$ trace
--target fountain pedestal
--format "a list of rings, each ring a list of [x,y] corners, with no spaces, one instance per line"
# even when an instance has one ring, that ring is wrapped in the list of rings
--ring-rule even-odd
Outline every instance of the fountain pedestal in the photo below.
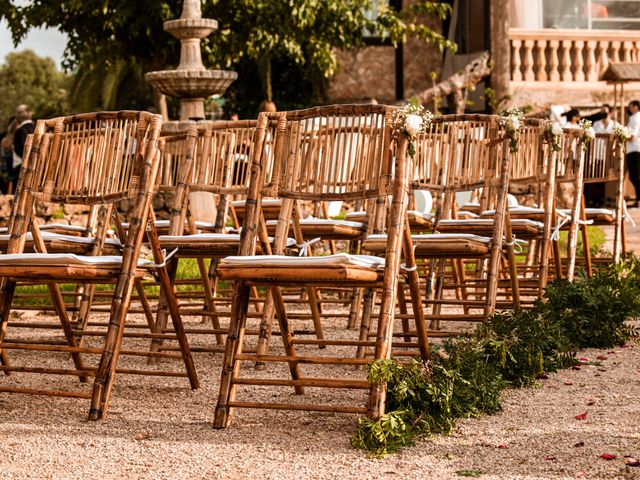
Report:
[[[211,32],[217,28],[217,23],[214,19],[202,19],[200,0],[184,0],[182,14],[179,19],[164,22],[164,30],[180,40],[181,44],[180,62],[176,70],[155,71],[145,74],[145,80],[151,84],[156,90],[163,94],[180,99],[180,122],[166,122],[162,130],[168,133],[181,130],[183,125],[190,120],[205,120],[204,102],[207,97],[216,94],[222,94],[237,77],[237,73],[233,71],[217,70],[207,70],[202,63],[200,44],[202,38],[206,38]]]

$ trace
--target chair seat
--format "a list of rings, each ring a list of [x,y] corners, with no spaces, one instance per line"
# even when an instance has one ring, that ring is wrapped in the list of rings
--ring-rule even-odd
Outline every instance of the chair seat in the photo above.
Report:
[[[509,210],[511,219],[524,218],[539,221],[544,221],[545,210],[543,208],[518,206],[519,207],[511,207]],[[480,213],[480,218],[493,218],[495,215],[495,210],[486,210]]]
[[[203,232],[212,232],[215,228],[215,224],[213,223],[201,221],[195,221],[195,226],[198,231]],[[170,225],[170,220],[156,220],[155,226],[159,234],[167,233]],[[122,226],[125,231],[128,231],[129,223],[124,222]],[[188,228],[188,224],[185,220],[185,224],[184,227],[186,231]]]
[[[480,212],[481,207],[480,203],[476,202],[468,202],[463,204],[460,208],[461,210],[476,214],[479,214]]]
[[[73,278],[85,280],[98,279],[116,279],[121,272],[122,256],[86,256],[69,253],[23,253],[21,254],[10,254],[0,255],[0,277],[4,277],[48,279],[68,279]],[[143,274],[145,269],[155,266],[151,260],[138,259],[138,275]]]
[[[55,223],[48,224],[38,225],[41,231],[45,232],[57,233],[63,235],[80,236],[90,234],[91,230],[83,226]]]
[[[240,234],[205,233],[191,235],[173,236],[163,235],[159,237],[159,241],[163,249],[171,250],[178,248],[177,256],[183,256],[204,257],[208,258],[219,257],[224,257],[237,254],[240,243]],[[293,248],[298,245],[294,239],[288,238],[286,245],[287,248]],[[273,243],[273,237],[269,240]]]
[[[482,218],[481,219],[459,220],[441,220],[438,224],[437,228],[439,232],[446,233],[472,233],[482,235],[491,235],[493,231],[494,219]],[[511,219],[512,230],[513,234],[519,237],[534,237],[543,234],[544,223],[533,220],[521,218]]]
[[[411,228],[427,228],[431,227],[434,215],[430,213],[426,214],[416,210],[408,210],[407,213]],[[370,215],[366,212],[362,211],[358,211],[354,212],[348,212],[344,219],[347,221],[364,223]]]
[[[585,208],[585,215],[588,221],[592,220],[594,225],[610,225],[615,224],[615,219],[616,215],[614,210],[603,208]],[[561,210],[564,214],[570,215],[570,210]]]
[[[465,233],[445,233],[441,234],[412,235],[412,241],[415,248],[415,255],[420,258],[458,257],[465,258],[481,256],[485,256],[490,253],[491,245],[491,238]],[[373,253],[384,253],[386,249],[387,235],[370,235],[363,243],[363,249]]]
[[[263,199],[261,203],[263,215],[266,220],[277,220],[279,215],[282,204],[282,200],[278,199]],[[245,207],[245,200],[237,200],[232,202],[233,207],[237,217],[240,221],[244,217]]]
[[[48,253],[73,253],[78,254],[89,253],[95,242],[95,237],[85,237],[70,235],[65,235],[48,231],[42,231],[41,235],[47,249]],[[122,244],[116,239],[109,238],[105,240],[102,254],[118,254],[122,248]],[[26,235],[25,250],[30,251],[34,249],[33,236],[29,231]],[[5,250],[8,246],[10,235],[6,234],[0,234],[0,250]]]
[[[341,220],[310,218],[300,220],[300,225],[303,237],[308,240],[318,237],[328,240],[345,240],[361,238],[365,232],[364,224],[360,222]],[[277,220],[269,220],[266,222],[268,234],[274,234],[277,223]]]
[[[333,283],[337,281],[348,282],[376,283],[381,280],[385,263],[384,258],[365,255],[352,255],[343,253],[328,256],[306,257],[298,257],[274,255],[254,256],[232,256],[222,259],[218,266],[217,273],[221,279],[230,279],[269,283],[273,282],[292,283]]]

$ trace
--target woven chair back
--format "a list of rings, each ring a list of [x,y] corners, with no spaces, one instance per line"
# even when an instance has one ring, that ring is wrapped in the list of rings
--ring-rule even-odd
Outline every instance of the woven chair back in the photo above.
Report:
[[[38,148],[32,149],[29,166],[33,171],[32,193],[36,199],[64,203],[95,204],[110,203],[137,195],[141,177],[145,172],[144,164],[151,151],[155,151],[162,117],[145,112],[122,111],[92,113],[37,121],[33,142]]]

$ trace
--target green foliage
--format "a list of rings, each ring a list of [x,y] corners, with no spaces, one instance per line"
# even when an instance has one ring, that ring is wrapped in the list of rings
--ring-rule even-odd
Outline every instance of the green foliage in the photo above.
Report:
[[[537,302],[532,309],[497,313],[477,328],[474,337],[451,339],[439,345],[432,345],[432,360],[426,365],[414,360],[405,365],[393,360],[372,362],[369,366],[369,380],[382,388],[386,384],[386,414],[378,420],[360,419],[351,443],[355,447],[369,451],[372,455],[381,456],[412,444],[417,438],[435,433],[447,433],[453,428],[455,419],[493,413],[500,410],[500,391],[507,386],[520,387],[533,385],[543,375],[575,364],[575,350],[582,348],[609,348],[622,344],[639,333],[625,324],[626,320],[640,315],[640,259],[630,256],[622,262],[596,274],[592,279],[581,277],[572,283],[560,280],[549,285],[544,299]],[[460,476],[479,476],[483,472],[457,471]]]
[[[436,1],[419,0],[399,12],[383,5],[373,20],[366,14],[373,6],[373,0],[208,0],[203,3],[203,16],[218,19],[219,29],[202,42],[204,64],[210,68],[237,68],[243,76],[248,71],[254,81],[244,83],[241,91],[234,87],[232,109],[253,117],[259,100],[272,98],[282,103],[281,108],[292,108],[285,101],[293,97],[295,106],[309,106],[323,95],[327,79],[338,70],[337,51],[363,45],[363,32],[369,30],[397,44],[411,35],[432,43],[442,49],[456,47],[440,34],[424,24],[427,17],[445,18],[452,10],[448,4]],[[144,72],[169,68],[176,65],[179,54],[179,42],[163,30],[163,21],[180,17],[182,0],[108,0],[100,1],[90,0],[25,2],[6,0],[0,3],[0,18],[8,22],[15,43],[23,38],[30,28],[45,26],[56,28],[67,35],[69,40],[65,54],[65,67],[77,73],[74,83],[73,108],[80,110],[127,108],[145,108],[153,104],[153,92],[143,79]],[[258,78],[263,86],[262,94],[254,87]]]
[[[546,373],[573,365],[573,356],[570,352],[570,344],[560,323],[547,312],[553,305],[539,302],[534,309],[509,311],[494,314],[487,322],[478,328],[478,340],[483,346],[491,362],[499,366],[504,380],[517,387],[521,387],[535,384],[537,378]]]
[[[623,276],[627,267],[615,267],[606,271],[596,273],[592,279],[581,276],[573,282],[559,281],[549,285],[546,295],[548,302],[548,314],[552,322],[562,325],[564,335],[574,348],[609,348],[623,343],[629,339],[631,331],[625,324],[626,319],[640,315],[640,291]],[[637,260],[633,259],[636,277],[631,281],[638,282]]]
[[[61,115],[67,109],[65,101],[68,85],[68,78],[56,68],[55,64],[51,59],[40,57],[30,50],[8,54],[4,64],[0,66],[0,90],[2,94],[0,98],[0,130],[5,131],[9,117],[14,116],[15,108],[19,105],[25,103],[29,105],[35,117],[44,118]]]

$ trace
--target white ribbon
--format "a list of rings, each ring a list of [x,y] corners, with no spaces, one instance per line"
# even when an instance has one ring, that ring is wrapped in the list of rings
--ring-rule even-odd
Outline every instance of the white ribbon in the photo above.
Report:
[[[553,231],[550,238],[551,241],[559,241],[560,237],[560,232],[563,226],[567,224],[567,223],[571,221],[571,217],[564,217],[558,224]]]
[[[321,240],[321,237],[316,237],[311,240],[307,241],[304,242],[300,244],[296,244],[296,246],[300,249],[299,253],[299,257],[304,257],[308,256],[308,254],[309,246]]]
[[[514,246],[514,253],[518,254],[522,253],[523,250],[522,245],[528,243],[527,241],[519,239],[518,240],[514,234],[512,237],[512,242],[506,242],[506,238],[503,242],[503,246],[507,247]]]
[[[626,201],[623,200],[623,220],[629,220],[630,224],[634,227],[636,227],[636,224],[631,215],[628,214],[627,205],[626,206]]]
[[[406,271],[407,272],[412,272],[417,270],[418,268],[417,262],[413,267],[407,267],[405,263],[401,263],[400,265],[400,269],[402,269]],[[413,245],[413,249],[414,259],[415,257],[415,252],[417,247],[417,243]]]
[[[154,263],[150,261],[144,266],[155,268],[161,268],[165,267],[168,260],[174,255],[178,252],[178,247],[177,247],[167,255],[166,256],[166,251],[164,248],[161,252],[163,257],[163,262],[159,264]]]

